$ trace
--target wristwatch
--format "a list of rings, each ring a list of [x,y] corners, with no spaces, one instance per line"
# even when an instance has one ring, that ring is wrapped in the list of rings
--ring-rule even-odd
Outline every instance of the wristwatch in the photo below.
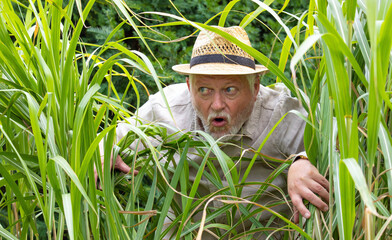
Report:
[[[292,163],[293,163],[298,160],[300,159],[304,159],[308,160],[308,157],[306,155],[302,155],[301,154],[294,156],[294,157],[292,161]]]

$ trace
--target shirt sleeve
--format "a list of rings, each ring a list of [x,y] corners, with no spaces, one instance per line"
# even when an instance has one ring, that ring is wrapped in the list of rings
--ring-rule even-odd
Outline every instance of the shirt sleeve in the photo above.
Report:
[[[187,86],[184,82],[183,84],[176,84],[168,86],[163,89],[167,104],[162,95],[161,92],[151,95],[148,101],[139,108],[134,117],[129,118],[122,122],[118,123],[116,130],[116,140],[117,144],[122,138],[124,138],[131,129],[131,126],[147,125],[151,123],[158,123],[167,126],[168,135],[183,129],[189,129],[189,120],[192,115],[193,111],[191,104]],[[153,145],[158,145],[159,143],[158,139],[151,137],[149,139]],[[133,143],[130,147],[131,149],[135,149],[135,144]],[[168,105],[171,110],[169,112]],[[140,143],[139,145],[138,144],[140,150]]]
[[[306,123],[302,117],[306,117],[308,116],[304,108],[302,107],[297,99],[284,94],[280,96],[281,100],[277,109],[282,117],[287,114],[282,121],[279,126],[279,133],[280,137],[276,138],[276,145],[279,149],[286,157],[303,155],[306,156],[306,154],[303,140]],[[302,115],[301,118],[298,114]]]
[[[137,117],[130,117],[123,121],[118,123],[116,129],[116,136],[114,144],[117,144],[123,138],[124,138],[131,129],[131,126],[136,126],[150,122],[154,121],[154,114],[152,110],[152,107],[151,100],[149,100],[141,107],[140,107],[137,113]],[[102,156],[104,154],[103,139],[99,144],[100,155]],[[133,148],[131,144],[130,148]]]
[[[138,126],[142,124],[146,124],[154,121],[154,114],[152,106],[151,99],[150,99],[141,107],[138,110],[135,114],[135,116],[128,118],[124,121],[118,123],[116,130],[116,142],[118,142],[124,137],[125,137],[130,130],[132,128],[129,126]]]

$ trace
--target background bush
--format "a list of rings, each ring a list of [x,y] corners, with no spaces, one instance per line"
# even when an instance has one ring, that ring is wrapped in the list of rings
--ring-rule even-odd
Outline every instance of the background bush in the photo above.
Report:
[[[157,61],[152,62],[163,84],[185,82],[185,77],[171,70],[172,66],[182,63],[189,63],[194,42],[197,35],[194,28],[186,25],[146,28],[139,22],[140,29]],[[162,16],[142,13],[147,12],[161,12],[179,15],[178,11],[188,19],[197,22],[206,22],[210,25],[218,25],[219,18],[215,15],[222,11],[230,1],[226,0],[217,1],[211,0],[201,1],[177,0],[172,3],[167,0],[144,1],[140,0],[125,0],[126,4],[137,14],[138,14],[145,25],[150,26],[158,25],[172,20]],[[269,14],[261,14],[257,21],[251,23],[246,29],[253,47],[270,57],[272,61],[278,64],[285,35],[280,24]],[[81,35],[84,42],[101,45],[109,35],[124,19],[113,4],[109,2],[102,2],[102,4],[95,4],[86,23],[89,27],[84,30]],[[147,53],[148,49],[139,39],[132,26],[125,25],[115,34],[114,39],[123,39],[122,44],[127,48]],[[299,16],[308,10],[308,1],[304,0],[290,1],[280,16],[290,29],[297,24],[297,19],[293,18],[291,14]],[[258,5],[251,1],[242,1],[235,5],[225,26],[239,25],[242,19],[249,13],[257,9]],[[151,77],[138,72],[137,75],[147,87],[150,94],[158,91],[156,84]],[[113,81],[120,95],[126,87],[128,80],[117,76]],[[262,77],[262,84],[267,85],[276,82],[276,76],[270,73]],[[136,95],[130,91],[124,101],[136,106]],[[271,8],[279,10],[286,4],[284,0],[272,1]],[[148,98],[146,92],[139,84],[138,88],[141,93],[141,103],[145,102]],[[103,83],[100,92],[107,93],[107,83]],[[290,72],[287,66],[285,73],[290,79]],[[110,57],[111,51],[104,53],[105,58]]]
[[[154,92],[161,89],[161,83],[181,82],[184,78],[173,74],[169,66],[188,61],[193,39],[167,43],[156,40],[173,40],[188,36],[201,26],[212,31],[218,30],[202,23],[216,24],[216,19],[207,20],[210,9],[223,20],[221,12],[230,2],[212,3],[176,2],[179,14],[168,3],[154,2],[153,13],[142,13],[151,8],[140,3],[115,0],[110,2],[71,0],[30,1],[4,0],[0,2],[0,208],[0,235],[7,239],[43,238],[42,228],[47,234],[44,238],[65,239],[124,239],[161,238],[163,222],[170,206],[179,214],[170,227],[178,228],[177,237],[192,239],[203,230],[201,221],[189,222],[193,211],[200,211],[214,195],[200,197],[197,192],[198,181],[191,182],[187,176],[188,164],[198,164],[187,160],[188,148],[196,148],[202,156],[212,150],[222,168],[234,164],[235,159],[225,156],[212,138],[201,131],[204,139],[198,140],[187,134],[172,136],[161,125],[130,125],[129,137],[113,147],[117,122],[131,116],[134,109],[126,104],[126,100],[135,105],[139,105],[148,98],[144,91]],[[226,21],[226,25],[233,25],[245,16],[241,11],[248,13],[256,8],[269,10],[257,16],[247,28],[255,45],[247,50],[258,62],[267,66],[271,73],[262,79],[264,84],[283,82],[302,103],[308,114],[304,140],[309,159],[329,180],[331,189],[329,211],[324,214],[311,205],[312,219],[298,225],[280,215],[274,214],[288,224],[283,228],[277,229],[264,226],[253,217],[266,209],[261,206],[251,213],[241,204],[227,202],[217,209],[206,208],[208,218],[213,219],[216,213],[229,215],[239,209],[245,217],[236,223],[218,224],[208,221],[207,225],[221,237],[242,238],[234,229],[247,218],[252,219],[254,228],[247,230],[246,235],[259,231],[266,235],[284,231],[287,238],[298,234],[307,239],[391,239],[392,203],[391,199],[392,185],[391,91],[392,2],[388,0],[370,1],[310,0],[306,10],[283,23],[280,17],[281,2],[275,2],[272,9],[259,1],[253,0],[259,5],[252,8],[250,1],[238,1]],[[230,186],[221,186],[219,177],[210,176],[203,168],[215,169],[205,158],[204,166],[194,166],[217,187],[226,199],[239,200],[236,190],[242,188],[236,167],[226,177]],[[113,150],[114,156],[126,149],[128,164],[140,171],[138,175],[112,173],[110,166],[110,156]],[[271,159],[277,164],[275,174],[268,175],[269,182],[254,182],[262,193],[276,176],[290,166],[290,160]],[[101,188],[96,189],[93,166],[101,166],[100,154],[104,154],[104,165],[100,174]],[[172,201],[174,190],[180,186],[186,206],[181,208]],[[134,151],[127,148],[133,140],[146,146],[144,150]],[[167,6],[166,13],[174,12],[175,16],[163,17],[156,11],[161,6]],[[265,24],[272,26],[279,39],[275,41],[273,36],[264,32]],[[185,19],[173,22],[181,13],[188,13],[183,16],[193,21],[193,28]],[[98,143],[104,139],[105,150],[98,152]],[[173,161],[173,154],[183,155],[178,163]],[[107,16],[99,20],[95,12],[102,12]],[[278,204],[291,204],[278,196]],[[294,4],[307,4],[299,1],[288,4],[287,11]],[[151,138],[159,139],[157,147],[152,145]],[[241,46],[235,38],[230,40]],[[142,23],[147,23],[151,29],[146,28]],[[254,160],[259,156],[255,150]],[[172,168],[169,161],[178,167]]]

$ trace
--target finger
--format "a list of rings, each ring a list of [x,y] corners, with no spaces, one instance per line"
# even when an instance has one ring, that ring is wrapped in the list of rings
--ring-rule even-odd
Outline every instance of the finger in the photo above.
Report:
[[[320,184],[329,192],[329,189],[330,185],[328,180],[322,175],[318,173],[315,178],[314,180],[318,182]]]
[[[98,177],[97,173],[98,172],[94,171],[94,177],[96,186],[97,185]]]
[[[95,167],[94,169],[94,177],[96,189],[102,190],[101,185],[101,181],[98,181],[98,173]]]
[[[94,165],[94,175],[95,185],[97,189],[98,187],[98,173],[96,168]]]
[[[302,195],[303,198],[307,200],[312,204],[318,208],[319,209],[323,211],[327,211],[328,209],[328,205],[323,201],[309,189],[306,189]],[[303,213],[300,210],[301,214]]]
[[[323,199],[327,202],[325,203],[329,203],[329,192],[321,185],[317,182],[315,182],[310,186],[310,190],[317,194]]]
[[[299,222],[299,213],[296,207],[294,207],[294,223],[298,224]]]
[[[301,215],[306,218],[310,218],[310,212],[305,206],[303,203],[302,199],[299,195],[295,195],[291,197],[292,201],[292,202],[294,206]]]
[[[115,164],[115,167],[114,168],[124,173],[129,173],[131,170],[131,168],[122,160],[120,156],[117,156]]]

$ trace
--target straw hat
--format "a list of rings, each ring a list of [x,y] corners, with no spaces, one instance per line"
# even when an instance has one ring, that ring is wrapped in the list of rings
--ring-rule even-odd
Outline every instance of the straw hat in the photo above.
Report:
[[[184,75],[196,74],[211,75],[243,75],[260,73],[269,71],[266,67],[262,65],[255,64],[254,58],[239,47],[221,36],[220,35],[210,31],[203,30],[200,33],[195,42],[192,53],[190,64],[181,64],[173,66],[172,69],[177,72]],[[231,35],[242,42],[250,46],[251,46],[248,36],[244,29],[238,26],[225,28],[223,27],[215,27]]]

